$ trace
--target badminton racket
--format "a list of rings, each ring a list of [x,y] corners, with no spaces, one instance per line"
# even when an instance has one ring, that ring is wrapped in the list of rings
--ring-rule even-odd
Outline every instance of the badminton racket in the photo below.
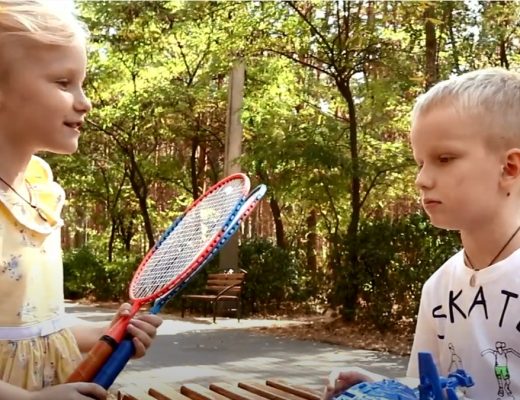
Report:
[[[229,224],[225,233],[221,238],[219,243],[208,256],[206,260],[184,281],[182,285],[173,288],[170,292],[155,300],[154,304],[150,311],[151,314],[157,314],[167,302],[180,292],[189,282],[224,246],[237,231],[241,222],[249,216],[266,193],[266,186],[262,184],[254,189],[242,205]],[[111,386],[119,374],[134,354],[135,348],[131,339],[126,338],[121,342],[113,353],[94,378],[93,382],[98,384],[107,389]]]
[[[144,304],[155,300],[179,286],[196,271],[218,245],[228,226],[249,191],[250,185],[248,177],[243,174],[233,174],[214,185],[188,208],[183,215],[170,226],[144,258],[135,273],[130,284],[129,295],[132,305],[129,315],[118,319],[108,331],[92,348],[85,358],[69,377],[67,382],[91,381],[124,336],[130,320]]]

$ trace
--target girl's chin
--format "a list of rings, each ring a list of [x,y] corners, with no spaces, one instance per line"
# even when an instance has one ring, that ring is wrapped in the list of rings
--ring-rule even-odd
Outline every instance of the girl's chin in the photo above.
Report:
[[[78,142],[79,141],[76,140],[72,141],[68,142],[70,143],[60,143],[59,145],[49,146],[46,148],[41,150],[43,151],[52,153],[57,154],[66,155],[70,155],[76,152],[78,148]]]

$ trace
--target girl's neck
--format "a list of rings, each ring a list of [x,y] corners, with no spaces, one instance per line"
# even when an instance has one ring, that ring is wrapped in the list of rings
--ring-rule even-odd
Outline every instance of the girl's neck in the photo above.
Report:
[[[23,188],[25,184],[24,181],[25,171],[30,161],[32,156],[31,152],[27,151],[24,152],[14,146],[5,140],[1,140],[1,134],[0,137],[0,176],[14,188],[17,189]],[[4,183],[0,182],[0,188],[7,189]]]

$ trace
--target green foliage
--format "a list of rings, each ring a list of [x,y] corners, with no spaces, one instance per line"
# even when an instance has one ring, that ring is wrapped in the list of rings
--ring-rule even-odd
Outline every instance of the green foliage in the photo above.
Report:
[[[358,284],[362,289],[359,295],[360,308],[358,316],[367,318],[382,330],[393,326],[402,319],[415,318],[419,303],[422,286],[429,276],[457,251],[460,245],[458,235],[454,232],[437,229],[430,224],[423,213],[415,213],[410,215],[394,219],[386,217],[364,221],[360,226],[359,241],[359,260],[358,265],[361,271]],[[338,281],[336,285],[345,288],[344,282]]]
[[[514,2],[420,1],[398,2],[384,1],[184,2],[175,1],[79,2],[80,12],[92,33],[89,48],[89,68],[85,88],[94,105],[81,140],[80,151],[72,157],[49,157],[54,173],[68,193],[64,232],[66,292],[71,296],[124,297],[131,273],[158,233],[198,195],[222,175],[230,66],[238,59],[246,65],[245,97],[242,112],[244,135],[241,167],[254,181],[268,184],[270,197],[242,237],[241,264],[249,272],[248,301],[258,308],[285,302],[327,297],[332,303],[343,304],[349,295],[359,309],[353,311],[375,320],[382,328],[414,315],[422,283],[457,247],[455,234],[434,230],[417,211],[413,163],[408,144],[409,116],[416,96],[424,92],[427,81],[426,55],[435,55],[435,80],[476,68],[499,65],[514,69],[520,65],[518,20],[520,5]],[[436,47],[427,49],[425,23],[433,24]],[[279,249],[270,241],[282,228],[285,242]],[[205,282],[203,274],[191,284],[194,290]],[[275,229],[272,215],[276,205],[280,215]],[[316,216],[315,227],[306,226],[310,213]],[[317,238],[308,249],[310,232]]]
[[[102,265],[88,247],[81,248],[64,254],[63,262],[64,268],[64,276],[65,296],[72,298],[92,294],[103,273]]]
[[[244,299],[245,303],[254,312],[260,310],[268,310],[273,304],[278,310],[283,302],[290,301],[300,301],[306,298],[306,284],[308,277],[305,273],[303,266],[291,252],[282,249],[273,244],[270,240],[260,239],[256,239],[241,243],[239,257],[239,266],[247,272]]]
[[[93,296],[100,300],[119,300],[128,298],[128,286],[134,271],[138,264],[136,258],[111,262],[105,262],[101,257],[97,256],[91,248],[85,246],[65,253],[63,262],[64,266],[64,282],[65,296],[69,298],[75,298]]]

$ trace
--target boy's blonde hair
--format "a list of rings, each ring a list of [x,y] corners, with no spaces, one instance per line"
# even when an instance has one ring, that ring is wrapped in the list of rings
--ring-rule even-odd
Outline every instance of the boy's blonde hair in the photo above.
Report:
[[[67,4],[60,0],[52,2],[48,0],[0,0],[0,43],[5,39],[9,38],[24,37],[33,39],[43,44],[54,45],[69,45],[73,43],[78,39],[85,41],[88,36],[88,31],[85,27],[66,6]]]
[[[478,118],[482,123],[482,127],[489,135],[490,142],[496,145],[520,147],[520,74],[500,68],[488,68],[474,71],[440,82],[418,98],[412,112],[412,124],[418,116],[438,107],[453,107],[462,115]]]

